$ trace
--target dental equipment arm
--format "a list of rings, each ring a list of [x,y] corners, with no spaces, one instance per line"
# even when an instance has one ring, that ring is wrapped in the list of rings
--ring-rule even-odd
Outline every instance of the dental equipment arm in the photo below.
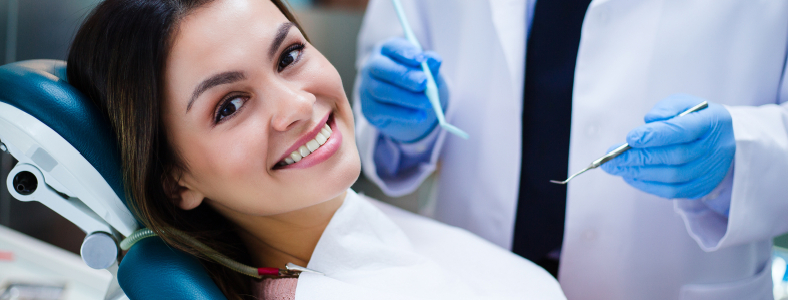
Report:
[[[82,259],[89,266],[96,269],[106,269],[115,276],[118,271],[118,251],[117,242],[121,236],[133,232],[138,226],[130,211],[125,207],[120,172],[113,162],[118,161],[113,143],[97,145],[96,141],[114,141],[110,128],[101,125],[96,108],[86,101],[81,101],[79,92],[65,82],[65,63],[52,60],[37,60],[14,63],[0,67],[0,150],[13,156],[18,162],[9,175],[5,185],[12,196],[21,201],[38,201],[76,225],[87,234],[80,249]],[[117,283],[113,282],[105,295],[105,299],[116,299],[124,295]]]

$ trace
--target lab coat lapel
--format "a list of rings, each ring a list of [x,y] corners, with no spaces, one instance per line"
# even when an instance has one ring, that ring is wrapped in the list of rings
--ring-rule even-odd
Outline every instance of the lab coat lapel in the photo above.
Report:
[[[522,95],[522,91],[524,76],[525,51],[526,45],[525,38],[526,26],[526,0],[489,0],[490,8],[490,16],[495,29],[498,40],[505,56],[506,64],[507,74],[512,83],[513,93],[516,95]]]

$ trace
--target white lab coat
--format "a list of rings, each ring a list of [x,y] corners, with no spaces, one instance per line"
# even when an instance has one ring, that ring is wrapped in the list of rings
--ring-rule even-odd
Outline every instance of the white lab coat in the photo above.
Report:
[[[565,232],[559,278],[568,299],[630,300],[635,299],[771,299],[770,252],[772,238],[788,230],[788,108],[783,103],[788,97],[783,78],[788,40],[788,0],[593,0],[585,15],[576,67],[570,145],[569,172],[579,171],[613,145],[623,142],[628,131],[644,123],[642,117],[661,99],[673,93],[688,93],[727,105],[732,116],[737,148],[732,175],[713,193],[732,194],[730,215],[727,219],[713,212],[700,201],[662,199],[633,189],[620,179],[595,169],[569,183]],[[422,46],[438,53],[445,59],[441,70],[450,91],[447,119],[470,134],[468,141],[440,132],[430,163],[421,166],[416,174],[396,180],[381,180],[376,173],[372,155],[378,133],[356,109],[357,137],[365,174],[391,196],[412,192],[428,174],[439,168],[436,219],[471,231],[503,247],[511,247],[520,176],[522,95],[524,68],[526,0],[463,1],[453,0],[403,0],[403,4]],[[359,38],[359,67],[375,44],[402,32],[389,0],[371,0]]]

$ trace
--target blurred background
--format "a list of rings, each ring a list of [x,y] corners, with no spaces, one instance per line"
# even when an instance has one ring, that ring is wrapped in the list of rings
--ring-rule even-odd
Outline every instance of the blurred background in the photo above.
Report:
[[[82,20],[100,0],[0,0],[0,63],[4,64],[27,59],[56,59],[65,60],[70,42]],[[288,0],[315,47],[332,62],[342,77],[345,90],[352,102],[351,92],[356,76],[355,61],[357,36],[368,0]],[[18,201],[10,196],[4,184],[9,171],[16,163],[10,155],[0,152],[0,224],[40,240],[77,254],[85,234],[77,227],[39,203]],[[395,199],[387,197],[362,175],[353,188],[357,191],[412,211],[424,211],[424,207],[428,206],[433,184],[429,179],[420,189],[410,195]]]

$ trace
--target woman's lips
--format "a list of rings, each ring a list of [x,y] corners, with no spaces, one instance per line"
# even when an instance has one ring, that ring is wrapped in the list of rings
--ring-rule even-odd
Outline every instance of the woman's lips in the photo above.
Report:
[[[329,118],[325,124],[328,125],[331,131],[330,135],[323,145],[319,145],[316,149],[296,162],[285,165],[282,164],[284,160],[283,158],[275,168],[276,169],[291,169],[308,168],[324,161],[333,156],[337,151],[341,145],[342,140],[342,136],[336,125],[336,123],[333,118]],[[293,151],[299,151],[300,146],[306,144],[308,145],[314,139],[314,138],[300,145]],[[320,131],[314,134],[316,136]],[[309,149],[300,149],[302,151]],[[290,157],[286,157],[288,158],[293,159]]]
[[[322,119],[310,132],[306,133],[299,138],[292,146],[287,149],[283,155],[279,158],[278,162],[285,160],[293,151],[297,151],[300,146],[304,145],[309,141],[315,138],[316,135],[321,132],[321,130],[328,122],[332,114],[333,113],[327,113]]]

